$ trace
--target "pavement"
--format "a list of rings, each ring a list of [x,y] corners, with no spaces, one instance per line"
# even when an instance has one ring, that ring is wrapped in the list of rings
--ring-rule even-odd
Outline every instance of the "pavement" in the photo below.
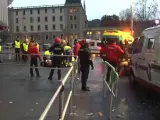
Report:
[[[15,64],[13,60],[9,65],[4,64],[0,64],[0,89],[0,106],[0,120],[37,120],[52,97],[58,87],[60,83],[57,79],[57,73],[55,72],[53,81],[48,81],[47,78],[49,73],[49,69],[40,69],[41,77],[37,78],[30,79],[29,74],[29,68],[28,64],[21,63],[21,65]],[[95,58],[94,61],[95,69],[91,71],[89,77],[88,81],[88,85],[92,91],[88,92],[81,92],[81,85],[80,80],[76,80],[75,85],[75,93],[73,99],[72,109],[71,114],[66,116],[66,120],[108,120],[109,106],[109,100],[110,94],[106,93],[106,97],[103,97],[102,90],[102,83],[103,75],[102,77],[103,66],[102,62],[99,58]],[[159,114],[160,114],[159,110],[160,106],[159,98],[159,94],[152,94],[148,97],[148,91],[140,86],[133,90],[129,85],[128,81],[126,77],[119,79],[118,90],[118,97],[113,101],[112,114],[112,120],[160,120]],[[57,99],[50,112],[46,120],[54,120],[58,119],[58,99]],[[69,79],[65,88],[65,94],[64,101],[66,101],[66,97],[68,93],[69,89]],[[63,77],[68,70],[69,69],[62,70]]]

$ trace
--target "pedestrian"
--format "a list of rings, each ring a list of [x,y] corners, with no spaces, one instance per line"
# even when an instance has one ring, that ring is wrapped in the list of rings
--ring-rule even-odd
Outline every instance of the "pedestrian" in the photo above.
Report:
[[[19,37],[17,37],[15,41],[14,41],[12,45],[15,49],[15,55],[16,55],[15,59],[16,61],[20,61],[20,55],[21,47],[21,43],[19,39]]]
[[[123,48],[122,50],[120,46],[116,44],[116,39],[113,39],[107,42],[109,43],[104,47],[102,47],[104,48],[100,51],[106,55],[106,61],[110,63],[115,69],[117,69],[119,62],[120,58],[124,55],[124,51]],[[111,67],[108,66],[107,75],[106,81],[109,82],[110,78],[111,71]]]
[[[58,80],[62,79],[61,78],[61,70],[60,70],[62,63],[63,59],[64,49],[62,45],[61,44],[61,39],[57,37],[56,36],[55,40],[54,44],[53,44],[49,50],[49,51],[53,53],[53,56],[51,57],[52,63],[52,67],[54,68],[58,68],[58,73],[57,71],[58,75]],[[52,80],[53,75],[54,73],[54,69],[51,69],[48,79],[48,80]]]
[[[22,49],[22,54],[23,52],[22,58],[25,63],[27,61],[27,57],[28,47],[28,43],[27,39],[25,39],[21,46],[23,47],[21,47]]]
[[[30,56],[30,65],[31,69],[30,67],[30,73],[31,77],[34,77],[33,68],[34,65],[36,68],[35,69],[37,78],[38,77],[40,77],[39,71],[38,68],[37,69],[38,65],[38,57],[41,62],[42,60],[42,58],[36,45],[34,42],[30,42],[29,49],[28,48],[28,53]]]
[[[90,69],[90,65],[91,66],[93,71],[94,68],[93,63],[91,59],[91,55],[89,47],[89,44],[88,43],[84,43],[81,47],[79,53],[80,64],[81,76],[82,90],[85,91],[90,91],[89,87],[87,87],[87,82]]]
[[[74,55],[77,56],[78,56],[79,51],[81,46],[77,39],[75,39],[74,44],[75,44],[74,49]],[[76,57],[75,56],[75,58],[76,58]]]

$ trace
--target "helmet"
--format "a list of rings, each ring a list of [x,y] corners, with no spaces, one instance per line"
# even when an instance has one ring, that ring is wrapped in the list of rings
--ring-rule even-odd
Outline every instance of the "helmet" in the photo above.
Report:
[[[58,37],[55,38],[55,43],[61,44],[59,43],[61,43],[61,39]]]

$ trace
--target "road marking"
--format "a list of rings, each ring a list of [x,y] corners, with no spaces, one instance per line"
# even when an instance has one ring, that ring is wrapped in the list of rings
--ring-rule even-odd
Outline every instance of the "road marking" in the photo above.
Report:
[[[14,72],[9,75],[14,76],[26,70],[26,68],[22,69],[20,71]]]

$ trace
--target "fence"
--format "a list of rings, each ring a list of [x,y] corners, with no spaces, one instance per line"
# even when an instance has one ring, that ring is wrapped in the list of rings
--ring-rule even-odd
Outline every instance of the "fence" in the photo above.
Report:
[[[118,81],[118,77],[119,77],[117,72],[116,71],[116,70],[112,65],[105,61],[104,64],[104,71],[103,76],[104,74],[103,83],[103,96],[105,96],[106,92],[105,92],[107,88],[107,91],[109,91],[109,97],[110,95],[109,104],[109,114],[108,116],[110,120],[112,120],[112,112],[113,98],[116,98],[117,97],[117,93],[118,87],[117,89]],[[109,80],[107,83],[106,79],[108,67],[112,68],[111,69],[110,78],[109,76]]]

